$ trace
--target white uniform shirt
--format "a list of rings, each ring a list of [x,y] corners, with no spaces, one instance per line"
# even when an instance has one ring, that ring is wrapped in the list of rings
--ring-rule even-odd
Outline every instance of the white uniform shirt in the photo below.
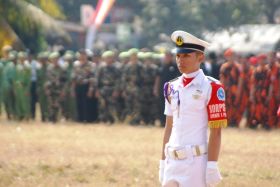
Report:
[[[169,88],[168,93],[170,100],[170,104],[166,99],[165,104],[165,109],[164,114],[168,116],[173,116],[173,123],[172,132],[169,140],[168,145],[174,147],[189,145],[201,145],[207,143],[207,136],[208,120],[207,105],[211,97],[211,82],[205,75],[201,69],[198,73],[194,78],[187,86],[183,87],[183,75],[176,80],[169,82]]]

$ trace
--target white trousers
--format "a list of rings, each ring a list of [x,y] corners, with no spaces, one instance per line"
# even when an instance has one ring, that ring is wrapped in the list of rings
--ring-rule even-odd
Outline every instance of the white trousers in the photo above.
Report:
[[[206,180],[205,175],[206,171],[207,159],[207,154],[202,155],[190,157],[190,158],[182,160],[176,160],[172,159],[166,155],[164,173],[163,181],[163,185],[165,185],[168,181],[173,180],[177,181],[178,182],[180,187],[206,187]]]

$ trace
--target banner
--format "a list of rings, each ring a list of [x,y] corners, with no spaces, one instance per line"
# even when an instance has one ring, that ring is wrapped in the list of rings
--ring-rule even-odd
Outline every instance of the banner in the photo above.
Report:
[[[85,48],[88,49],[93,49],[93,44],[95,40],[96,34],[99,27],[103,24],[104,20],[108,14],[112,7],[115,1],[116,0],[98,0],[97,6],[96,7],[96,11],[94,11],[90,20],[91,20],[91,24],[87,31],[86,41],[85,44],[86,44]]]

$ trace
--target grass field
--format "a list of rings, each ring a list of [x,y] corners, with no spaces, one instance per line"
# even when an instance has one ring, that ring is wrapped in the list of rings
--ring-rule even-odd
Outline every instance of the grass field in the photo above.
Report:
[[[19,124],[15,122],[2,121],[0,127],[0,187],[6,187],[11,186],[20,187],[24,186],[29,187],[37,186],[52,187],[89,186],[98,187],[154,187],[159,186],[158,179],[158,162],[160,157],[163,128],[154,127],[133,127],[126,125],[117,125],[111,126],[99,124],[91,125],[83,125],[72,123],[63,123],[56,125],[44,124],[37,122],[33,122],[26,124]],[[278,130],[268,132],[261,130],[256,131],[245,129],[224,129],[223,134],[223,144],[219,164],[224,180],[219,186],[230,187],[265,187],[280,186],[280,131]]]

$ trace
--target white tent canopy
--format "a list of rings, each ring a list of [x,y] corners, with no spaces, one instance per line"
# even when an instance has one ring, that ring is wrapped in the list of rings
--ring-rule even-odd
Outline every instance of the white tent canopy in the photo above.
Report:
[[[206,32],[203,34],[205,39],[211,43],[211,45],[209,48],[210,51],[221,52],[228,48],[232,48],[236,52],[245,54],[254,53],[263,53],[275,50],[276,46],[280,41],[280,25],[265,24],[267,25],[243,25],[237,28],[232,28],[224,30],[217,32]]]

